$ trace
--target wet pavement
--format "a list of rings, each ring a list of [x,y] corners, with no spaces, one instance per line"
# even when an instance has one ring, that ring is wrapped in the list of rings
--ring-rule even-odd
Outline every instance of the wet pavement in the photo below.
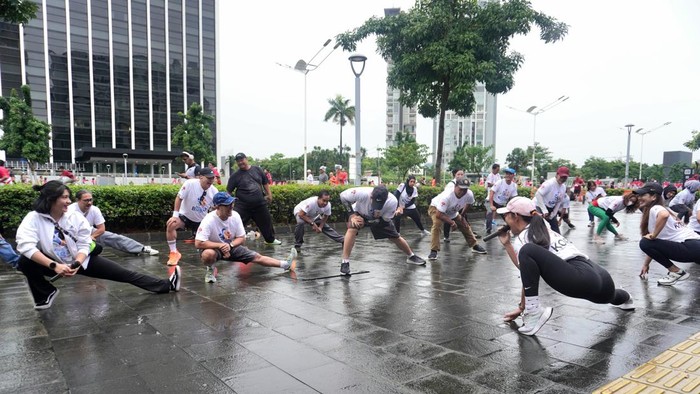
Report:
[[[517,307],[521,287],[517,273],[497,239],[485,245],[489,255],[473,255],[459,232],[452,235],[452,243],[444,245],[438,260],[424,267],[407,265],[401,252],[387,241],[373,241],[368,231],[361,232],[350,263],[353,271],[370,271],[348,278],[308,279],[338,274],[341,247],[323,235],[307,234],[296,277],[280,270],[253,265],[219,263],[218,283],[207,285],[193,245],[179,241],[183,282],[181,292],[158,296],[125,284],[80,277],[57,282],[61,292],[50,310],[35,311],[24,277],[0,266],[0,392],[52,393],[141,392],[265,393],[270,392],[345,392],[564,393],[589,392],[625,374],[700,331],[700,266],[682,263],[692,276],[673,287],[657,287],[656,280],[666,272],[653,262],[648,282],[638,278],[643,256],[637,245],[640,214],[619,215],[620,229],[631,241],[616,242],[606,233],[607,245],[593,245],[584,207],[574,203],[572,217],[577,229],[564,232],[577,246],[609,271],[618,285],[632,293],[637,309],[632,312],[564,297],[542,283],[539,298],[544,305],[554,307],[554,315],[535,337],[519,336],[514,325],[502,323],[502,314]],[[162,252],[160,256],[132,257],[106,248],[104,254],[133,269],[166,276],[167,246],[161,233],[133,235]],[[263,254],[283,258],[293,243],[293,235],[285,229],[278,229],[284,245],[273,247],[249,241],[249,246]],[[427,258],[430,237],[421,237],[411,222],[403,222],[404,236],[419,255]],[[471,219],[478,233],[484,233],[480,219]]]

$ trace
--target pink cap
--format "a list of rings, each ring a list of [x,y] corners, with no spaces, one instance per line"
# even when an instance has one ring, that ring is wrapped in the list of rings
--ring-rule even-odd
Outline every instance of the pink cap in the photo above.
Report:
[[[517,196],[513,198],[507,203],[506,207],[499,208],[495,211],[499,214],[502,214],[510,212],[524,216],[532,216],[534,211],[536,211],[536,205],[531,199],[524,197]]]

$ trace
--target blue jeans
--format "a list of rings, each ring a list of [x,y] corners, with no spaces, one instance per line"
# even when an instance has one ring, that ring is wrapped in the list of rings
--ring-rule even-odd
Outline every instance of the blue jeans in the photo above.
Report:
[[[10,265],[14,268],[16,268],[19,257],[10,244],[0,235],[0,258],[5,262]]]

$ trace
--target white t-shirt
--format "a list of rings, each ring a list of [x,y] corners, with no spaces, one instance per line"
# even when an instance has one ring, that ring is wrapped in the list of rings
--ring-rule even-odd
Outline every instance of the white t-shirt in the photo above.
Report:
[[[299,212],[303,210],[307,216],[314,220],[320,215],[327,216],[331,216],[331,206],[330,201],[326,206],[322,208],[318,206],[318,196],[313,196],[304,200],[295,206],[293,212],[295,216],[299,214]]]
[[[231,216],[225,221],[220,219],[216,211],[212,211],[205,216],[202,220],[196,234],[195,239],[201,241],[206,241],[230,243],[236,238],[245,236],[245,230],[240,216],[237,212],[233,211]]]
[[[82,214],[93,228],[94,233],[94,227],[105,223],[105,220],[102,214],[100,209],[94,205],[90,207],[87,213],[83,212],[78,205],[78,203],[72,203],[68,208],[69,212],[73,211]]]
[[[184,216],[188,219],[194,222],[201,222],[213,205],[213,200],[214,196],[218,191],[215,187],[211,186],[205,191],[201,186],[200,179],[191,179],[186,181],[179,190],[178,195],[182,201],[179,210],[180,215]]]
[[[307,182],[312,183],[314,180],[314,176],[312,174],[308,174],[307,177]]]
[[[197,173],[199,169],[199,166],[195,164],[191,166],[186,169],[185,174],[188,179],[193,179],[197,177]]]
[[[598,207],[606,211],[609,209],[612,210],[613,213],[618,212],[624,209],[625,205],[623,200],[623,196],[610,196],[608,197],[602,197],[597,200]]]
[[[672,207],[675,205],[685,205],[690,206],[695,203],[695,193],[691,193],[688,189],[684,189],[675,196],[667,206]]]
[[[568,260],[577,256],[581,256],[588,259],[588,256],[577,249],[574,244],[560,234],[554,232],[549,228],[550,246],[548,250],[564,260]],[[528,225],[521,233],[514,237],[512,243],[517,257],[522,246],[529,242],[527,236],[529,229]]]
[[[700,200],[698,200],[693,207],[692,216],[689,221],[689,226],[692,230],[696,232],[700,232],[700,223],[697,218],[698,212],[700,208]]]
[[[683,222],[677,219],[670,211],[669,216],[663,228],[656,238],[676,242],[682,242],[689,239],[700,239],[700,235],[696,234],[691,228],[685,226]],[[656,205],[650,208],[648,227],[648,231],[653,234],[656,223],[656,219],[660,212],[667,209],[660,205]]]
[[[585,193],[585,198],[589,205],[590,205],[592,201],[596,199],[596,197],[604,197],[607,195],[605,191],[602,187],[596,187],[595,189],[591,191],[587,191],[586,195]]]
[[[456,183],[456,178],[453,179],[446,184],[444,190],[442,191],[453,191],[455,187]]]
[[[493,185],[494,185],[499,181],[501,180],[500,172],[495,174],[492,171],[486,178],[485,183],[487,195],[487,200],[488,198],[488,194],[491,189],[492,188],[488,186],[489,183]]]
[[[340,194],[341,201],[352,204],[354,211],[365,217],[374,218],[374,212],[371,207],[371,194],[374,188],[372,187],[357,187],[355,188],[347,189]],[[396,198],[393,194],[389,193],[387,200],[381,210],[381,216],[384,221],[389,221],[394,217],[398,202]]]
[[[475,201],[474,195],[471,190],[467,190],[467,192],[459,199],[453,191],[444,191],[432,199],[430,205],[435,207],[438,211],[443,213],[451,219],[456,218],[458,214],[465,206],[473,204]]]
[[[411,203],[411,199],[417,198],[418,194],[417,187],[417,183],[413,188],[413,193],[409,197],[404,183],[402,183],[396,188],[400,193],[400,197],[398,202],[400,207],[402,207],[405,209],[416,209],[415,203]],[[405,205],[410,203],[412,205]],[[454,189],[454,183],[453,186]]]
[[[547,212],[546,207],[552,211],[558,211],[562,202],[566,195],[566,184],[559,184],[555,178],[551,178],[543,183],[537,190],[536,195],[536,203],[543,211],[545,213]],[[542,206],[543,203],[546,206]]]
[[[517,196],[517,184],[512,180],[509,185],[504,178],[495,183],[491,190],[493,194],[493,201],[501,206],[505,206],[510,198]]]

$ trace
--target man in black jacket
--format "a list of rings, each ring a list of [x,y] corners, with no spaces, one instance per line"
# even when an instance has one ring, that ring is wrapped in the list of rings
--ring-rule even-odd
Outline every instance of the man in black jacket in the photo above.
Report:
[[[247,156],[243,153],[238,153],[235,157],[236,163],[239,169],[230,176],[227,186],[227,192],[238,199],[233,209],[240,214],[244,226],[251,218],[255,221],[267,245],[280,245],[281,241],[275,239],[271,216],[269,212],[268,205],[272,200],[269,182],[263,170],[258,166],[253,166],[248,163]]]

